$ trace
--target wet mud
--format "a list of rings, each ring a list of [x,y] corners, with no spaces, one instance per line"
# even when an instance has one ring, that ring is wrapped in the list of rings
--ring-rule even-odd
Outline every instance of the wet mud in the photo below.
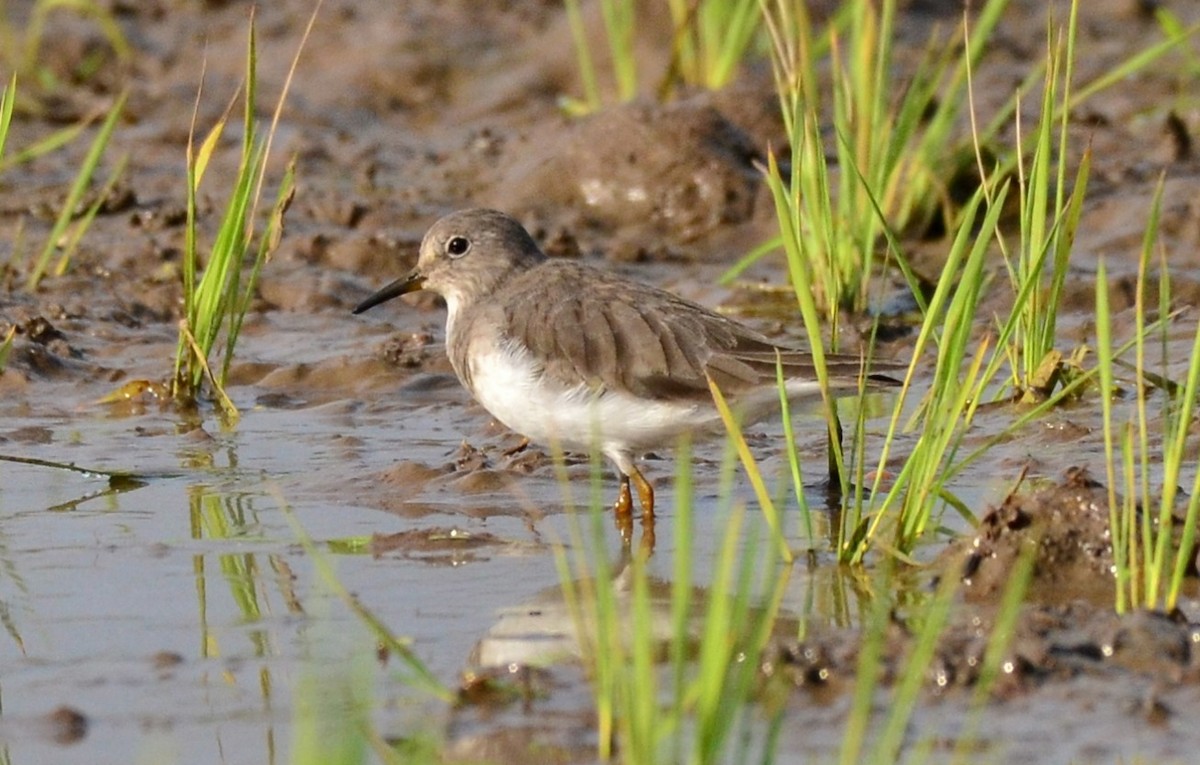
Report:
[[[409,702],[403,683],[376,680],[393,740],[439,719],[452,761],[592,762],[596,745],[587,682],[577,664],[526,652],[529,644],[571,654],[552,548],[569,535],[566,507],[587,502],[593,470],[585,456],[569,455],[562,469],[543,445],[524,446],[461,391],[441,347],[445,308],[431,295],[414,295],[380,316],[350,317],[352,306],[411,266],[423,231],[442,213],[479,204],[516,214],[552,256],[587,259],[737,314],[772,335],[796,339],[802,332],[786,298],[776,308],[760,287],[785,281],[782,264],[769,259],[749,269],[741,286],[715,287],[718,274],[777,230],[758,164],[785,143],[766,61],[755,62],[718,94],[678,88],[664,104],[651,95],[580,118],[565,117],[558,101],[579,88],[562,5],[550,1],[365,3],[326,0],[283,115],[269,178],[295,156],[299,186],[280,247],[265,270],[231,372],[231,394],[244,416],[235,430],[223,428],[211,404],[182,408],[166,396],[181,313],[185,149],[194,104],[201,132],[218,120],[244,78],[247,3],[106,2],[131,50],[120,55],[93,21],[52,13],[38,60],[46,87],[24,80],[7,155],[66,125],[104,113],[126,88],[129,101],[101,168],[128,162],[65,272],[28,291],[23,276],[48,235],[86,148],[84,141],[0,172],[0,339],[15,327],[13,349],[0,379],[0,453],[137,476],[139,484],[0,462],[0,661],[6,718],[37,724],[0,726],[14,761],[123,761],[166,747],[177,761],[263,762],[266,737],[287,738],[292,703],[264,677],[290,688],[310,650],[300,595],[323,598],[280,500],[339,560],[351,590],[386,616],[459,696],[451,707]],[[1190,580],[1179,612],[1115,615],[1098,411],[1081,405],[1050,413],[990,452],[964,476],[962,489],[979,527],[955,518],[920,555],[914,590],[928,594],[941,576],[962,580],[957,611],[941,639],[913,727],[952,752],[1008,576],[1032,547],[1033,579],[975,745],[983,762],[1190,760],[1200,735],[1190,721],[1200,709],[1196,584]],[[1200,164],[1194,62],[1177,55],[1081,104],[1071,115],[1076,155],[1091,147],[1093,177],[1072,259],[1059,335],[1071,344],[1091,341],[1096,260],[1109,263],[1118,332],[1130,330],[1136,267],[1154,188],[1165,172],[1161,246],[1172,274],[1172,307],[1193,309],[1200,294]],[[782,688],[788,727],[781,762],[835,757],[855,675],[869,587],[851,586],[842,605],[807,607],[799,594],[784,612],[784,625],[811,624],[774,640],[761,668],[763,687]],[[1045,4],[1014,0],[973,85],[980,113],[993,114],[1045,52]],[[1085,83],[1163,36],[1145,2],[1085,2],[1076,77]],[[263,104],[277,96],[312,5],[289,1],[256,8]],[[908,2],[902,15],[898,66],[916,58],[932,31],[960,23],[957,2]],[[220,141],[200,197],[202,235],[211,239],[236,165],[240,136]],[[901,234],[919,274],[936,274],[947,243],[933,220]],[[688,543],[702,560],[719,546],[721,519],[709,518],[693,540],[660,529],[657,556],[666,579],[673,548]],[[897,674],[914,635],[900,594],[885,643],[884,688]],[[721,449],[709,444],[695,455],[697,507],[715,513]],[[664,11],[639,31],[639,61],[664,72],[671,27]],[[747,435],[767,469],[785,471],[780,429],[764,424]],[[982,444],[1020,413],[1016,404],[982,412],[967,446]],[[647,472],[668,507],[675,465],[667,453],[647,458]],[[912,337],[900,320],[881,342],[880,354],[905,359]],[[838,577],[834,563],[820,555],[801,579],[815,589]],[[823,465],[820,425],[799,432],[800,454]],[[980,307],[979,334],[1012,297],[996,288]],[[28,25],[32,2],[5,5],[15,30]],[[1200,21],[1192,4],[1165,2],[1186,24]],[[347,634],[361,628],[345,613],[331,620]],[[1172,353],[1187,348],[1185,327],[1169,338]],[[847,335],[867,324],[847,316]]]

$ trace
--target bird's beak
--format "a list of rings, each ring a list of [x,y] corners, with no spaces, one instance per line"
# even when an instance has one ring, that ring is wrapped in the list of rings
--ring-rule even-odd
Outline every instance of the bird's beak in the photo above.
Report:
[[[415,269],[407,275],[387,285],[370,296],[353,309],[353,314],[360,314],[375,306],[405,294],[423,289],[426,278]]]

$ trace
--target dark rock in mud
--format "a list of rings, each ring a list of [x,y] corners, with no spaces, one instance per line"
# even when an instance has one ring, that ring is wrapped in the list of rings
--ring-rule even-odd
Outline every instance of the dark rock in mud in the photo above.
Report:
[[[89,724],[88,718],[81,712],[68,706],[61,706],[45,717],[52,739],[58,744],[74,744],[82,740],[86,735]]]

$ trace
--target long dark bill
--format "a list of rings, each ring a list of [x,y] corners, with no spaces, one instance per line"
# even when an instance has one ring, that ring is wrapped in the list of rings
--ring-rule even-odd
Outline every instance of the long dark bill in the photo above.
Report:
[[[414,269],[412,272],[380,289],[358,305],[352,310],[354,315],[360,314],[375,306],[402,295],[423,289],[425,278]]]

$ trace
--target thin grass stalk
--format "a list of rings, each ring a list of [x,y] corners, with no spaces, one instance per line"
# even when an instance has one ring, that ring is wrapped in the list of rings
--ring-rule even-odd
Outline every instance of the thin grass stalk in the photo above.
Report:
[[[274,141],[277,134],[287,96],[293,85],[301,54],[314,29],[323,1],[317,0],[312,13],[309,18],[294,56],[291,62],[272,116],[265,138],[264,156],[270,156]],[[290,181],[282,184],[275,206],[280,215],[271,217],[265,240],[271,243],[270,247],[259,252],[261,257],[268,258],[278,244],[278,237],[282,235],[282,214],[291,200]],[[265,162],[259,167],[253,200],[252,219],[261,199],[266,177],[266,166]],[[253,237],[253,228],[248,228],[245,233],[247,245]],[[288,173],[294,177],[294,157],[289,164]],[[274,232],[269,228],[272,223],[275,227]],[[254,280],[247,292],[253,289]]]
[[[728,762],[728,744],[737,729],[742,728],[742,753],[748,752],[747,706],[758,684],[757,670],[762,652],[770,640],[790,578],[788,567],[776,576],[773,557],[762,558],[759,553],[759,533],[745,537],[745,549],[741,552],[734,595],[728,596],[738,541],[744,538],[740,531],[745,509],[740,504],[735,507],[724,532],[725,543],[717,559],[718,574],[710,588],[712,595],[706,619],[695,683],[695,706],[697,743],[693,751],[693,759],[700,763]],[[765,575],[771,583],[762,592],[760,582]],[[751,604],[761,602],[766,601],[752,612]],[[770,750],[764,747],[763,756],[770,757]],[[745,761],[744,755],[733,761]]]
[[[1137,52],[1119,65],[1106,70],[1095,79],[1080,88],[1066,106],[1067,111],[1075,110],[1083,102],[1115,84],[1128,81],[1133,75],[1149,66],[1167,54],[1181,47],[1183,43],[1200,32],[1200,22],[1190,26],[1180,33]]]
[[[729,83],[755,40],[762,21],[758,0],[666,0],[673,27],[670,65],[657,90],[660,98],[665,100],[679,81],[714,90],[720,89]]]
[[[1167,488],[1168,481],[1164,480],[1158,518],[1154,518],[1150,484],[1150,433],[1147,410],[1147,397],[1145,303],[1148,267],[1157,234],[1162,185],[1161,177],[1151,212],[1151,219],[1144,233],[1142,251],[1139,259],[1134,300],[1135,404],[1136,423],[1129,438],[1136,439],[1135,452],[1137,483],[1128,485],[1129,497],[1138,498],[1142,513],[1133,512],[1130,517],[1140,517],[1141,522],[1140,543],[1132,546],[1131,553],[1141,552],[1143,569],[1140,577],[1135,574],[1134,581],[1141,583],[1144,588],[1141,602],[1153,608],[1159,592],[1159,578],[1170,541],[1172,527],[1171,506],[1168,502],[1173,502],[1173,490]],[[1170,452],[1168,444],[1164,444],[1164,467],[1169,475]],[[1165,438],[1170,438],[1171,422],[1169,414],[1164,413]]]
[[[596,700],[601,759],[611,759],[619,745],[622,761],[632,765],[662,761],[708,763],[727,761],[728,743],[742,721],[754,687],[759,655],[769,639],[786,590],[787,576],[776,577],[766,593],[767,607],[751,612],[752,593],[765,565],[774,566],[774,560],[757,556],[753,537],[747,549],[739,554],[745,510],[741,505],[734,509],[722,535],[724,542],[714,564],[714,576],[699,636],[692,636],[690,621],[695,595],[687,531],[693,526],[688,468],[681,467],[684,494],[677,494],[676,537],[680,542],[670,605],[672,633],[668,641],[668,686],[672,691],[665,701],[659,691],[657,657],[659,638],[654,634],[648,559],[644,551],[637,552],[619,575],[608,566],[604,551],[603,509],[597,460],[588,540],[578,515],[571,514],[572,554],[556,544],[555,555],[564,593],[579,639],[584,663]],[[719,495],[729,497],[735,464],[730,447],[722,468]],[[628,609],[620,605],[615,594],[618,586],[632,591]],[[700,651],[693,661],[693,645]]]
[[[701,42],[700,48],[701,54],[700,77],[693,82],[714,90],[722,88],[731,81],[748,48],[753,41],[762,19],[758,9],[758,0],[699,0],[698,12]]]
[[[1164,7],[1159,7],[1153,10],[1155,19],[1166,38],[1185,38],[1187,31],[1184,25],[1177,15]],[[1181,46],[1179,53],[1186,62],[1185,66],[1179,67],[1179,71],[1174,73],[1177,81],[1182,84],[1190,81],[1200,69],[1200,56],[1188,46]]]
[[[944,576],[930,601],[922,609],[922,622],[896,684],[891,694],[890,707],[884,726],[877,740],[871,760],[878,763],[899,762],[900,751],[905,739],[918,698],[937,647],[938,641],[948,622],[959,582],[956,576]]]
[[[3,169],[4,152],[8,134],[11,124],[16,97],[17,77],[15,71],[11,76],[7,85],[0,90],[0,169]]]
[[[1038,420],[1045,414],[1058,406],[1069,397],[1076,395],[1099,377],[1099,363],[1095,368],[1088,369],[1075,376],[1053,395],[1036,405],[1024,409],[1020,415],[1009,423],[999,432],[987,438],[977,447],[947,469],[945,476],[947,481],[954,477],[1000,443],[1010,439],[1013,434],[1018,432],[1030,423]],[[1113,357],[1121,357],[1133,347],[1133,340],[1129,340],[1112,351]],[[1162,326],[1164,319],[1160,318],[1148,326],[1153,330]],[[982,378],[987,380],[991,365]]]
[[[1060,152],[1054,173],[1050,169],[1051,135],[1059,101],[1055,95],[1063,56],[1057,53],[1049,30],[1041,117],[1034,135],[1035,147],[1032,163],[1028,169],[1019,150],[1016,166],[1021,214],[1019,251],[1014,257],[1002,236],[998,239],[1015,297],[1006,319],[1001,324],[995,346],[1004,352],[996,355],[983,373],[983,380],[993,380],[1005,358],[1009,361],[1014,389],[1025,392],[1027,403],[1034,403],[1048,395],[1058,402],[1063,391],[1050,391],[1060,368],[1059,356],[1054,352],[1057,315],[1073,242],[1079,223],[1090,167],[1090,150],[1084,152],[1069,201],[1064,200],[1066,123],[1059,125]],[[977,139],[976,157],[985,193],[991,198],[991,185]],[[1069,31],[1065,67],[1069,81],[1073,52],[1073,31]],[[1054,210],[1051,217],[1048,185],[1052,175],[1056,177]],[[1044,292],[1043,277],[1047,261],[1052,263],[1049,290]],[[1019,109],[1016,125],[1018,147],[1024,146]],[[996,169],[990,177],[1004,178],[1004,172]]]
[[[673,29],[672,42],[672,71],[686,82],[692,82],[700,68],[695,31],[699,6],[698,0],[667,0],[668,10],[671,16]],[[673,83],[665,81],[660,88],[660,95],[665,95]],[[669,71],[668,78],[673,74]]]
[[[63,244],[59,258],[52,273],[56,276],[61,276],[66,273],[72,257],[76,251],[80,242],[123,174],[128,160],[128,154],[121,157],[96,195],[94,201],[76,222],[69,236]]]
[[[628,737],[628,715],[622,715],[623,701],[619,684],[619,673],[627,660],[627,644],[618,621],[618,611],[614,589],[614,575],[602,543],[604,536],[602,518],[604,514],[603,485],[603,473],[598,450],[592,449],[590,460],[590,496],[588,510],[590,544],[577,544],[582,556],[590,551],[590,556],[582,559],[585,573],[592,570],[588,589],[583,590],[591,611],[584,612],[594,626],[596,640],[593,650],[595,673],[594,681],[604,704],[598,704],[601,756],[606,759],[612,755],[612,746],[619,740]]]
[[[800,207],[795,197],[789,195],[788,188],[797,189],[798,169],[793,165],[791,186],[785,184],[773,154],[768,152],[767,182],[774,200],[784,246],[789,273],[808,339],[815,372],[820,390],[833,462],[843,496],[848,493],[848,478],[841,444],[837,434],[839,429],[836,403],[829,390],[829,379],[824,353],[821,325],[813,288],[814,280],[810,260],[804,253],[804,239],[801,235]],[[831,328],[831,337],[837,338],[836,311]]]
[[[815,536],[810,507],[804,489],[801,464],[791,418],[790,403],[787,393],[786,384],[781,355],[777,349],[776,380],[780,403],[780,416],[783,426],[792,487],[796,497],[806,537],[812,545]]]
[[[226,342],[229,351],[224,356],[220,382],[220,387],[224,388],[233,359],[232,351],[240,335],[241,328],[254,296],[254,291],[262,271],[270,256],[279,245],[283,232],[284,216],[294,196],[296,163],[294,157],[289,162],[280,183],[275,202],[272,208],[247,280],[246,288],[241,291],[240,300],[236,291],[232,294],[235,305],[231,313]]]
[[[769,152],[766,176],[775,201],[791,281],[799,299],[813,300],[824,313],[833,339],[838,337],[837,324],[844,291],[838,279],[836,254],[840,248],[839,219],[835,213],[819,123],[815,66],[812,56],[811,26],[804,5],[777,0],[773,9],[760,0],[764,21],[772,42],[772,68],[782,116],[791,151],[791,178],[786,184],[780,175],[773,152]]]
[[[1200,470],[1192,463],[1194,473],[1183,518],[1179,543],[1176,549],[1164,605],[1166,611],[1173,611],[1177,606],[1184,578],[1191,569],[1194,561],[1197,523],[1200,519]],[[1177,417],[1176,445],[1173,462],[1175,476],[1188,458],[1184,446],[1197,399],[1200,394],[1200,321],[1198,321],[1189,362],[1187,379],[1182,396],[1183,408]],[[1174,485],[1174,479],[1167,478],[1164,485]]]
[[[196,276],[199,270],[197,235],[197,192],[215,147],[224,129],[228,112],[218,121],[197,149],[194,139],[207,64],[202,61],[199,85],[193,107],[185,153],[187,182],[186,197],[185,243],[181,273],[183,287],[184,317],[195,316],[197,295],[196,286]],[[186,357],[181,339],[177,353],[173,377],[174,385],[173,395],[178,396],[182,377],[182,365]]]
[[[1183,31],[1138,52],[1111,68],[1106,70],[1094,80],[1079,87],[1065,103],[1055,105],[1056,118],[1064,116],[1078,109],[1084,102],[1116,84],[1129,81],[1140,72],[1170,53],[1182,47],[1182,43],[1200,31],[1200,24],[1196,24]],[[986,137],[995,136],[1004,125],[1008,123],[1019,110],[1019,99],[1008,102],[996,113],[979,134]],[[1015,90],[1018,94],[1028,92],[1034,88],[1039,79],[1044,79],[1044,67],[1040,65],[1030,70]],[[997,175],[1002,177],[1011,174],[1020,162],[1020,151],[1011,154],[998,163]],[[1022,147],[1023,141],[1017,140],[1017,145]]]
[[[584,92],[584,104],[588,111],[594,111],[600,108],[601,104],[594,63],[587,40],[587,30],[582,18],[579,0],[564,0],[568,22],[576,52],[576,57]]]
[[[0,342],[0,374],[4,373],[10,356],[14,341],[16,330],[16,324],[9,327],[4,337]]]
[[[1135,446],[1135,425],[1131,422],[1125,422],[1121,430],[1121,448],[1123,479],[1123,493],[1120,511],[1121,531],[1113,536],[1125,547],[1125,559],[1127,571],[1129,604],[1134,610],[1143,606],[1145,571],[1146,563],[1144,553],[1151,549],[1151,544],[1140,536],[1144,532],[1139,526],[1136,461],[1138,452]]]
[[[760,505],[764,517],[774,536],[783,560],[791,562],[793,557],[787,542],[779,512],[767,489],[756,462],[746,442],[738,421],[716,383],[709,377],[708,382],[713,400],[728,435],[735,446],[738,455]]]
[[[738,558],[737,547],[741,539],[746,508],[740,503],[735,503],[730,513],[710,588],[709,607],[705,614],[697,667],[698,682],[694,684],[690,704],[694,704],[697,721],[696,753],[699,762],[712,762],[720,743],[720,729],[713,726],[722,701],[724,685],[721,681],[732,661],[734,628],[733,611],[734,603],[729,594],[734,587],[734,565]]]
[[[1130,572],[1125,541],[1123,518],[1117,503],[1116,489],[1118,480],[1116,457],[1116,437],[1112,406],[1112,397],[1115,391],[1113,347],[1111,329],[1111,315],[1108,292],[1107,271],[1104,259],[1099,260],[1096,281],[1096,338],[1102,415],[1110,524],[1116,581],[1115,608],[1118,613],[1123,613],[1129,608],[1129,594]]]
[[[597,585],[609,580],[601,578],[600,569],[607,573],[608,565],[603,556],[598,557],[595,569],[589,561],[590,544],[583,533],[578,514],[569,496],[569,483],[562,452],[555,447],[553,456],[560,483],[567,495],[571,546],[574,551],[574,566],[563,545],[555,545],[553,552],[565,603],[575,625],[582,662],[593,689],[598,736],[598,755],[603,760],[611,759],[614,736],[615,700],[610,645],[605,638],[611,636],[599,618],[599,601],[611,588]],[[591,490],[593,496],[592,507],[598,508],[600,470],[595,464],[592,471]],[[603,533],[596,521],[597,512],[592,514],[590,539],[595,539],[597,530]],[[576,572],[598,572],[592,575],[577,576]]]
[[[692,452],[691,440],[685,433],[679,440],[676,452],[677,469],[674,486],[675,496],[675,537],[678,541],[673,552],[674,560],[671,588],[671,639],[669,649],[672,697],[679,700],[685,697],[687,663],[690,659],[688,647],[688,627],[692,613],[693,587],[693,569],[692,546],[689,542],[693,537],[694,518],[693,507],[694,498]],[[676,724],[670,732],[670,739],[676,752],[683,751],[684,726]],[[732,466],[727,470],[723,470],[722,474],[732,474]]]
[[[1065,210],[1068,217],[1062,233],[1055,242],[1055,257],[1051,288],[1047,300],[1047,310],[1044,315],[1039,344],[1041,348],[1053,349],[1056,338],[1056,322],[1062,286],[1064,282],[1070,251],[1082,206],[1086,185],[1088,161],[1091,151],[1086,152],[1084,162],[1079,169],[1072,197],[1074,216],[1064,202],[1066,191],[1066,159],[1068,152],[1070,113],[1066,108],[1060,110],[1060,118],[1055,210],[1061,215]],[[1066,104],[1070,102],[1076,52],[1075,47],[1078,22],[1078,0],[1072,0],[1066,32],[1066,50],[1063,64],[1062,93],[1059,103]]]
[[[633,35],[636,19],[634,10],[635,4],[633,0],[599,0],[611,56],[613,71],[617,86],[618,100],[622,102],[631,100],[637,95],[638,83],[636,63],[633,53]]]
[[[1021,166],[1018,170],[1018,201],[1021,209],[1020,228],[1021,240],[1012,277],[1015,281],[1014,292],[1027,283],[1034,284],[1018,321],[1019,337],[1025,341],[1020,358],[1025,364],[1019,364],[1020,385],[1031,379],[1033,370],[1031,366],[1040,362],[1041,358],[1037,348],[1031,346],[1035,336],[1033,324],[1041,313],[1040,268],[1049,249],[1046,229],[1048,224],[1049,171],[1051,160],[1051,130],[1058,77],[1059,58],[1051,24],[1047,22],[1046,74],[1041,105],[1041,115],[1034,134],[1033,160],[1027,178]]]
[[[360,765],[366,761],[368,743],[372,744],[382,763],[396,762],[395,755],[387,745],[381,752],[371,726],[370,711],[374,705],[372,698],[372,668],[369,657],[360,655],[351,660],[344,660],[332,667],[328,661],[309,660],[303,667],[295,690],[290,765]]]
[[[36,259],[34,266],[26,281],[26,288],[30,291],[36,290],[47,271],[54,251],[71,222],[72,218],[92,180],[110,140],[128,97],[127,89],[117,99],[105,117],[83,160],[52,227],[46,242]]]
[[[855,512],[858,517],[855,522],[857,526],[861,518],[861,509],[865,507],[867,486],[870,482],[866,474],[867,465],[866,458],[866,411],[864,405],[866,390],[866,378],[864,373],[859,379],[858,404],[855,420],[854,439],[855,450],[852,459],[854,470],[852,482],[853,495],[848,506],[843,500],[842,512],[844,516],[849,508],[855,508]],[[838,549],[842,549],[840,543],[844,535],[845,524],[842,523],[838,533]],[[899,408],[902,404],[897,402],[895,406]]]
[[[878,237],[880,223],[867,196],[884,187],[892,168],[886,166],[880,155],[895,138],[893,121],[889,117],[885,101],[890,97],[892,54],[891,42],[896,0],[882,0],[876,9],[876,0],[858,0],[849,34],[849,71],[839,67],[836,55],[833,70],[835,82],[843,79],[843,84],[834,88],[835,123],[852,135],[852,153],[845,155],[846,142],[837,143],[841,167],[859,167],[868,179],[869,185],[850,182],[854,179],[842,173],[838,195],[840,218],[847,227],[848,241],[835,251],[840,283],[850,287],[841,305],[859,309],[866,303],[870,272],[863,273],[864,259],[869,258]]]
[[[668,731],[660,729],[659,694],[655,661],[656,637],[654,633],[647,562],[647,555],[639,552],[633,555],[630,566],[632,592],[630,649],[628,666],[629,680],[623,684],[628,699],[621,705],[625,710],[627,732],[622,741],[624,746],[629,747],[636,762],[653,763],[656,759],[659,741]]]
[[[1188,362],[1186,382],[1176,401],[1168,400],[1163,416],[1167,426],[1164,435],[1164,472],[1157,532],[1159,536],[1155,554],[1155,605],[1161,604],[1167,611],[1175,608],[1184,575],[1191,569],[1196,528],[1197,511],[1200,506],[1200,469],[1196,469],[1194,455],[1188,450],[1187,441],[1195,413],[1197,397],[1200,393],[1200,321],[1198,321]],[[1184,514],[1178,545],[1172,554],[1170,547],[1175,526],[1174,511],[1184,465],[1195,471]],[[1164,578],[1169,582],[1164,588]]]
[[[11,156],[7,158],[0,156],[0,172],[31,161],[39,157],[47,155],[72,142],[91,124],[91,119],[85,118],[80,123],[56,131],[25,148],[17,151]],[[13,98],[15,102],[15,92]]]
[[[961,101],[964,90],[969,88],[970,73],[985,51],[993,33],[1008,5],[1009,0],[987,0],[975,17],[973,25],[969,23],[968,14],[964,12],[962,29],[965,54],[959,57],[958,63],[952,71],[937,108],[932,115],[924,115],[929,124],[921,140],[920,154],[927,155],[944,151],[947,139],[954,127],[958,111],[947,106]],[[1006,115],[1003,121],[996,122],[994,126],[980,134],[974,132],[974,140],[988,142],[1008,120]],[[1005,107],[1011,109],[1015,102],[1010,100]]]
[[[960,417],[964,413],[963,404],[968,387],[960,384],[959,375],[982,283],[982,268],[988,243],[994,231],[1008,191],[1007,184],[997,196],[997,204],[990,205],[977,237],[972,230],[978,209],[985,196],[979,189],[964,209],[960,225],[914,345],[912,361],[898,395],[901,402],[905,399],[913,378],[916,363],[930,343],[936,344],[939,352],[930,393],[919,410],[925,418],[925,429],[901,471],[877,508],[868,514],[866,508],[859,506],[847,515],[839,545],[839,559],[851,563],[861,562],[871,542],[877,538],[882,525],[890,516],[888,510],[903,496],[899,519],[909,518],[906,524],[916,523],[913,514],[926,512],[922,504],[911,504],[906,495],[917,489],[910,483],[919,472],[928,478],[936,473],[928,464],[922,471],[921,462],[930,460],[945,465],[938,455],[945,455],[945,441],[940,447],[935,444],[933,427],[946,433],[954,430],[954,424],[938,420],[949,416]],[[902,406],[896,406],[890,419],[870,496],[880,496],[881,483],[902,414]],[[946,337],[939,336],[936,326],[948,327]]]
[[[890,620],[890,607],[886,598],[878,596],[871,601],[870,609],[863,626],[849,713],[846,722],[839,754],[839,765],[854,765],[864,761],[860,758],[872,715],[873,701],[883,669],[884,645]],[[886,560],[878,576],[880,582],[887,582],[892,575],[894,563]]]
[[[930,428],[930,440],[927,448],[920,451],[915,478],[904,497],[894,546],[902,554],[907,554],[916,546],[926,529],[936,502],[944,487],[943,468],[953,459],[955,443],[970,425],[970,416],[975,411],[971,403],[978,400],[980,369],[987,352],[987,341],[980,345],[961,382],[956,384],[956,394],[952,397],[944,394],[937,397],[941,404],[938,410],[932,410],[926,426]],[[959,340],[964,351],[968,340],[964,337]],[[962,363],[963,355],[956,353],[955,357]]]

